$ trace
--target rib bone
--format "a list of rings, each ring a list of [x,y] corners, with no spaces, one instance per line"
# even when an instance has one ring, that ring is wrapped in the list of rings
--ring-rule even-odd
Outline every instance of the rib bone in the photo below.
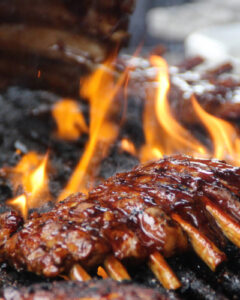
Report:
[[[177,222],[178,222],[185,232],[187,233],[194,250],[200,257],[209,267],[212,271],[215,271],[217,266],[221,263],[226,260],[226,255],[214,245],[215,244],[211,241],[204,235],[198,230],[190,224],[184,220],[177,214],[172,214],[172,218]]]
[[[72,280],[81,281],[86,281],[91,280],[91,278],[89,274],[78,264],[75,264],[71,270],[70,273],[70,277]]]
[[[153,273],[166,289],[177,289],[181,287],[181,283],[180,282],[168,264],[163,257],[159,252],[156,252],[150,255],[148,264]]]
[[[125,280],[129,280],[131,279],[126,269],[119,260],[114,257],[113,255],[110,255],[105,259],[104,264],[104,265],[109,276],[115,280],[120,281]]]
[[[238,247],[240,248],[240,226],[233,218],[223,211],[217,206],[213,204],[210,200],[205,197],[203,201],[205,202],[206,206],[206,208],[216,221],[218,225],[227,238]]]

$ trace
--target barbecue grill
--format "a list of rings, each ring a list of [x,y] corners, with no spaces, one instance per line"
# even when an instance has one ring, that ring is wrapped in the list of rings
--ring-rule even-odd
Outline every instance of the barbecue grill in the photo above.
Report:
[[[38,199],[34,205],[27,207],[27,214],[50,211],[66,186],[85,151],[91,132],[91,108],[94,104],[94,100],[90,101],[88,92],[80,92],[86,85],[86,81],[96,72],[105,70],[107,75],[102,75],[107,88],[114,90],[111,80],[120,86],[113,95],[104,128],[118,128],[110,132],[101,131],[102,139],[94,144],[99,153],[89,164],[89,168],[86,173],[87,182],[82,182],[81,191],[89,190],[111,176],[119,172],[129,171],[141,161],[147,161],[145,154],[147,147],[152,146],[146,136],[146,124],[151,124],[150,131],[155,132],[158,118],[146,114],[146,98],[150,99],[148,103],[148,111],[152,112],[156,90],[156,77],[158,73],[158,66],[151,62],[150,56],[164,52],[163,48],[168,48],[166,55],[172,61],[179,61],[175,65],[169,67],[171,85],[169,100],[173,114],[177,121],[188,130],[187,138],[194,140],[206,149],[205,156],[214,153],[211,135],[196,111],[191,107],[193,91],[206,112],[217,118],[222,118],[230,124],[233,135],[238,135],[239,126],[238,101],[240,80],[234,72],[234,66],[231,62],[215,67],[200,69],[205,61],[199,57],[183,60],[183,40],[169,40],[164,37],[154,37],[142,27],[145,32],[145,42],[142,53],[128,54],[135,51],[140,41],[139,32],[134,33],[134,27],[138,22],[132,18],[130,27],[133,38],[130,42],[131,48],[124,48],[129,38],[127,31],[128,21],[133,8],[133,1],[116,1],[116,7],[103,0],[97,4],[93,0],[91,13],[87,13],[88,1],[83,1],[81,9],[75,0],[36,1],[33,6],[30,0],[19,1],[15,0],[7,1],[3,0],[0,4],[0,148],[0,197],[1,201],[0,212],[8,211],[17,197],[26,194],[26,186],[16,167],[23,158],[31,152],[38,153],[26,174],[31,174],[47,157],[48,162],[45,166],[48,178],[48,189],[42,192],[46,201],[39,206]],[[240,299],[240,253],[238,248],[229,242],[225,251],[228,261],[220,265],[215,272],[211,271],[195,253],[177,255],[167,260],[182,284],[181,288],[175,291],[167,291],[153,274],[146,263],[127,268],[133,282],[156,289],[171,299]],[[28,287],[35,283],[50,284],[55,281],[65,284],[62,277],[49,279],[23,271],[18,272],[3,260],[0,270],[0,285],[2,289]],[[56,104],[68,100],[74,101],[82,117],[77,116],[77,138],[64,139],[60,134],[58,121],[54,116]],[[147,10],[158,5],[169,5],[168,1],[152,1],[150,5],[139,0],[134,16],[137,18]],[[237,147],[234,143],[232,151],[219,158],[238,164]],[[164,154],[171,154],[178,149],[184,153],[185,145],[179,144],[169,151],[169,144],[165,143],[160,148],[165,150]],[[171,5],[184,5],[183,1],[171,1]],[[100,85],[101,99],[105,97],[103,85]],[[149,159],[161,157],[156,150]],[[63,115],[68,115],[66,105],[63,109]],[[97,278],[96,269],[90,275]],[[159,43],[164,45],[160,48],[153,48]],[[116,57],[119,48],[123,49],[121,54]],[[160,142],[154,140],[154,148]],[[165,141],[173,137],[164,136]],[[191,154],[200,155],[192,150]]]

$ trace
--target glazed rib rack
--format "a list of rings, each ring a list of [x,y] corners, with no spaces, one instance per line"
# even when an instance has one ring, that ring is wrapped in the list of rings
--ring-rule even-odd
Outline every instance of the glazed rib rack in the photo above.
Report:
[[[89,276],[82,267],[89,269],[100,264],[104,265],[110,276],[118,280],[130,279],[129,274],[120,261],[136,261],[140,262],[147,259],[149,267],[165,288],[176,289],[182,285],[166,262],[163,256],[167,257],[187,250],[189,241],[193,249],[208,266],[214,272],[217,266],[226,260],[226,256],[218,247],[224,247],[226,243],[224,236],[239,247],[239,219],[240,215],[238,194],[239,178],[240,169],[215,160],[194,159],[190,157],[179,155],[163,159],[158,162],[150,163],[136,168],[130,172],[119,174],[111,178],[91,192],[88,197],[80,194],[72,196],[60,203],[51,212],[40,214],[33,214],[25,225],[15,234],[16,229],[19,225],[20,220],[15,214],[11,213],[2,214],[1,222],[4,233],[4,241],[1,252],[3,258],[19,270],[23,269],[50,277],[56,276],[70,272],[70,277],[74,279],[88,280]],[[13,235],[6,241],[11,234]]]

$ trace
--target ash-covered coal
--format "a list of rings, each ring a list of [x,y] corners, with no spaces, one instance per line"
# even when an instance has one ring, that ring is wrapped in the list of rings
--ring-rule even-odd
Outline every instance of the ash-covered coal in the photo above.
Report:
[[[35,151],[44,155],[49,149],[51,162],[54,171],[49,175],[51,176],[50,185],[51,191],[55,197],[66,183],[81,156],[87,139],[86,135],[81,136],[78,140],[71,142],[58,139],[54,134],[56,126],[51,113],[53,104],[57,101],[61,99],[61,97],[52,93],[44,91],[34,91],[17,87],[10,87],[0,97],[0,149],[1,153],[0,160],[0,166],[14,166],[19,160],[22,154],[25,154],[30,151]],[[118,172],[131,169],[139,161],[128,154],[119,152],[119,148],[117,144],[112,149],[111,153],[101,166],[101,177],[106,178]],[[135,139],[140,146],[144,137],[140,134],[141,130],[141,119],[138,117],[141,116],[140,101],[129,102],[125,121],[121,133],[122,136],[127,136],[132,139]],[[11,195],[10,184],[1,176],[0,188],[1,192],[0,199],[4,200]],[[88,115],[88,103],[79,100],[79,105],[86,116]],[[128,128],[135,128],[130,130]]]

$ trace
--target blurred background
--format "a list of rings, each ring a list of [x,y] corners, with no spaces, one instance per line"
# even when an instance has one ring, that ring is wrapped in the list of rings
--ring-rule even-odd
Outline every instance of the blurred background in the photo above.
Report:
[[[169,60],[173,62],[181,60],[184,55],[210,55],[205,52],[211,52],[211,60],[214,60],[220,51],[220,59],[226,59],[225,55],[230,55],[225,53],[231,51],[230,56],[238,56],[240,52],[240,28],[239,24],[240,8],[240,0],[138,0],[136,9],[131,21],[130,30],[132,36],[130,44],[130,49],[134,50],[139,45],[143,43],[143,51],[148,51],[159,44],[163,45],[167,48]]]

